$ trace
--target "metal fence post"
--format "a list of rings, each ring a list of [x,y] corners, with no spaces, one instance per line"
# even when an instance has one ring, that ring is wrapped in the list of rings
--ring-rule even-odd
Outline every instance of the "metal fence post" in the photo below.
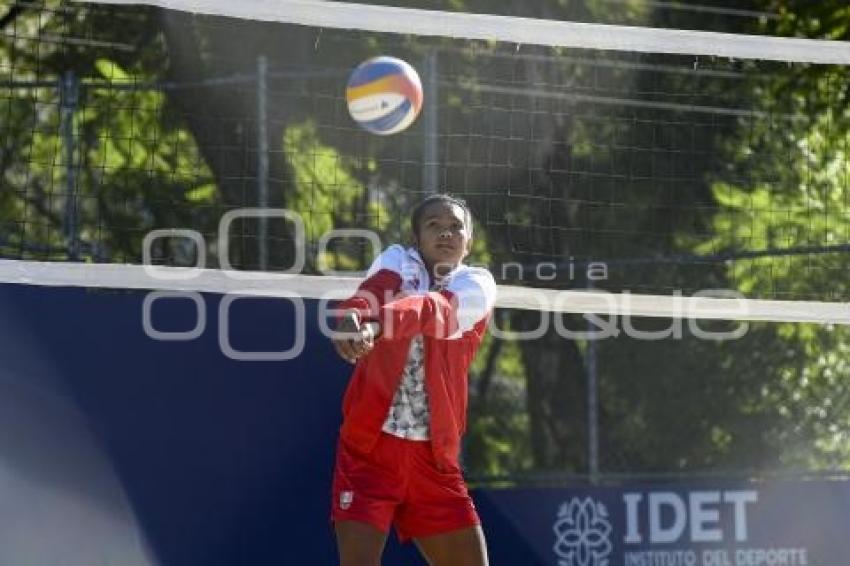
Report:
[[[265,55],[258,55],[257,60],[257,165],[257,206],[261,209],[266,209],[268,205],[269,148],[267,126],[267,59]],[[259,265],[260,271],[266,271],[268,267],[268,217],[261,216],[258,220],[258,245]]]
[[[79,81],[74,72],[70,70],[64,73],[59,83],[60,105],[60,134],[62,138],[65,157],[66,188],[64,222],[64,233],[66,240],[67,252],[70,260],[78,260],[80,251],[78,228],[77,182],[76,143],[74,129],[74,115],[79,102],[79,94],[80,86]]]
[[[598,385],[596,341],[592,335],[596,327],[589,319],[587,325],[588,336],[586,354],[587,402],[588,452],[588,470],[591,481],[595,482],[599,473],[599,441],[598,418]],[[592,292],[593,286],[593,281],[588,276],[587,289]]]
[[[439,156],[438,147],[439,115],[438,57],[436,50],[432,50],[425,57],[424,66],[425,83],[424,87],[423,120],[423,155],[422,188],[426,193],[437,193],[439,189]]]

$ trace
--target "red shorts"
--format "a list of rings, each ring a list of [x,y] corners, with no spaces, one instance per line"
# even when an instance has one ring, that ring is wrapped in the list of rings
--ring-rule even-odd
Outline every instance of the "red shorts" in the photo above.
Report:
[[[443,472],[437,469],[430,442],[406,440],[382,432],[372,452],[364,453],[340,440],[337,452],[333,486],[331,521],[354,520],[367,523],[387,533],[393,523],[401,541],[448,532],[481,524],[458,466]]]

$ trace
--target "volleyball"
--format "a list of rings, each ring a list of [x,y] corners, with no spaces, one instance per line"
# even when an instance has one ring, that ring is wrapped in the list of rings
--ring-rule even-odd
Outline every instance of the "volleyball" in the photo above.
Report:
[[[359,125],[368,131],[380,135],[388,135],[400,132],[412,124],[421,109],[423,98],[421,82],[416,70],[403,60],[393,57],[381,56],[367,60],[354,69],[349,78],[346,91],[346,98],[350,115]]]

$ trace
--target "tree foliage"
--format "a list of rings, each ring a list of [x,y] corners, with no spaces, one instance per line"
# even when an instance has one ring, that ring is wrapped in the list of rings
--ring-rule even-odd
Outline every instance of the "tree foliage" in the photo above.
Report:
[[[0,73],[6,82],[0,115],[0,250],[5,257],[69,259],[67,193],[74,193],[82,260],[139,262],[143,235],[155,228],[194,228],[214,242],[222,213],[257,202],[259,172],[257,66],[260,55],[268,59],[269,206],[291,208],[303,216],[311,245],[332,228],[372,228],[386,242],[407,240],[406,210],[421,197],[423,136],[411,132],[385,139],[360,132],[344,115],[343,86],[347,70],[366,57],[390,52],[417,64],[435,53],[439,65],[440,183],[468,199],[477,215],[474,261],[497,267],[506,262],[562,262],[569,258],[614,258],[847,244],[850,82],[844,68],[712,61],[704,74],[661,56],[612,57],[608,66],[595,63],[599,54],[485,42],[356,33],[198,16],[145,7],[109,7],[47,2],[44,6],[19,3],[0,14]],[[602,472],[653,472],[793,468],[820,469],[850,466],[848,336],[845,328],[795,324],[757,324],[740,340],[716,344],[687,333],[679,340],[635,340],[623,335],[597,343]],[[531,471],[587,471],[587,341],[563,339],[551,325],[537,340],[521,341],[487,339],[473,368],[466,464],[473,474],[492,476]],[[850,13],[844,2],[750,1],[745,7],[778,14],[768,19],[708,19],[702,13],[635,2],[544,0],[528,2],[450,0],[385,4],[520,16],[848,40]],[[847,295],[847,253],[793,255],[711,265],[692,272],[682,265],[643,263],[613,270],[605,289],[647,291],[727,287],[749,296],[843,300]],[[308,268],[362,269],[371,259],[363,248],[337,241],[326,257],[309,256]],[[257,223],[243,221],[234,228],[231,263],[245,269],[257,267]],[[292,258],[291,227],[275,221],[270,228],[271,267],[286,267]],[[500,328],[525,332],[540,324],[539,313],[504,312],[496,316]],[[164,240],[157,250],[160,262],[193,263],[192,250]],[[750,119],[686,112],[723,103],[751,110]],[[57,86],[70,72],[80,83],[77,100]],[[556,288],[585,287],[581,272],[577,279],[535,282]],[[557,320],[570,329],[586,326],[584,318],[568,314]],[[662,330],[670,321],[635,320],[640,328]],[[216,251],[211,245],[207,265],[215,265]]]

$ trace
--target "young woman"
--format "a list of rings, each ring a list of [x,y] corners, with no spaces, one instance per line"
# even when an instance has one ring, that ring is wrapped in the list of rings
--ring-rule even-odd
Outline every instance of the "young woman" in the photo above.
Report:
[[[333,343],[339,355],[356,366],[344,398],[342,425],[334,475],[332,514],[342,566],[378,566],[390,526],[394,525],[401,541],[413,540],[432,566],[481,566],[487,564],[486,546],[478,517],[466,487],[458,461],[460,439],[466,427],[467,370],[481,342],[496,296],[496,285],[488,270],[463,265],[472,243],[472,217],[464,201],[445,195],[436,195],[423,200],[411,212],[413,247],[390,246],[377,258],[355,295],[338,306],[343,312]]]

